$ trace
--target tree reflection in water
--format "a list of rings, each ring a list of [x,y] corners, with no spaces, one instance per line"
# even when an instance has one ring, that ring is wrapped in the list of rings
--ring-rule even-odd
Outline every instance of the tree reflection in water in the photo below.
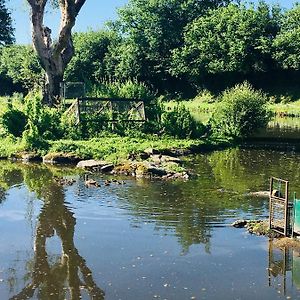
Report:
[[[54,299],[56,300],[69,298],[73,300],[77,299],[81,299],[81,291],[86,290],[91,299],[99,300],[104,299],[104,292],[95,284],[91,271],[86,264],[85,260],[78,252],[74,243],[74,236],[76,220],[73,214],[67,207],[64,202],[64,195],[63,188],[52,182],[44,191],[44,205],[39,216],[35,234],[34,249],[34,256],[33,269],[31,275],[31,283],[24,287],[20,293],[12,297],[11,300],[30,299],[37,291],[39,299]],[[47,239],[56,235],[61,241],[61,245],[62,251],[61,256],[55,263],[51,265],[48,260],[48,256],[46,246]]]

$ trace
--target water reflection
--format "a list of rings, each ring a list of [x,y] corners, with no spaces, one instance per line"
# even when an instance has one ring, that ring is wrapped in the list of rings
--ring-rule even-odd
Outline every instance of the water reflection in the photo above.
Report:
[[[37,219],[34,240],[33,261],[26,264],[31,267],[28,283],[19,293],[9,299],[14,300],[28,299],[37,295],[38,299],[45,300],[51,299],[56,300],[69,298],[73,300],[80,299],[83,292],[86,291],[89,295],[91,299],[100,300],[104,299],[104,292],[95,283],[91,269],[87,265],[85,259],[80,255],[74,243],[74,237],[76,221],[74,215],[64,202],[65,196],[64,188],[56,183],[53,178],[53,173],[50,169],[43,167],[37,167],[27,168],[27,166],[22,166],[18,171],[19,176],[14,178],[13,184],[6,171],[6,182],[3,179],[2,185],[18,184],[20,180],[26,182],[29,189],[35,192],[42,201],[43,199],[43,205]],[[55,237],[59,238],[61,245],[61,254],[55,256],[47,254],[47,240]],[[16,172],[13,168],[11,172]]]
[[[291,193],[300,188],[295,185],[300,179],[300,156],[294,153],[283,153],[271,151],[229,149],[198,156],[186,163],[198,176],[187,182],[177,181],[172,182],[126,179],[126,185],[113,184],[96,188],[86,188],[81,177],[72,170],[42,165],[29,165],[1,162],[0,167],[0,212],[4,215],[17,214],[23,221],[0,217],[0,225],[3,229],[0,240],[0,299],[77,299],[83,298],[104,299],[104,291],[106,299],[137,299],[148,298],[152,295],[163,294],[170,299],[170,291],[164,286],[174,281],[174,286],[189,288],[190,294],[185,294],[188,290],[175,290],[172,299],[188,299],[196,294],[200,286],[207,290],[208,298],[217,299],[232,282],[236,282],[237,292],[228,290],[227,300],[241,298],[239,293],[253,280],[258,285],[265,280],[268,254],[264,247],[257,246],[255,238],[244,234],[242,239],[241,232],[228,226],[236,218],[262,218],[268,215],[268,199],[251,196],[246,193],[268,189],[269,176],[283,176],[291,181]],[[272,253],[269,257],[270,284],[284,277],[284,269],[281,262]],[[71,175],[77,180],[74,186],[61,187],[53,178]],[[295,285],[298,271],[295,251],[292,266]],[[6,239],[18,245],[11,250],[2,243]],[[270,294],[269,300],[275,292],[264,284],[260,289]],[[26,227],[21,242],[18,230],[20,223]],[[102,182],[107,178],[99,177],[95,174],[92,178]],[[285,271],[287,288],[289,284],[289,271]],[[268,241],[261,237],[259,242],[265,246]],[[139,289],[133,291],[137,278]],[[255,274],[250,279],[248,269]],[[217,287],[214,282],[221,283]],[[233,275],[239,270],[239,275]],[[102,290],[98,285],[100,281]]]
[[[291,287],[291,283],[293,287],[299,290],[300,288],[300,254],[299,249],[295,249],[288,245],[278,245],[278,241],[270,240],[268,250],[269,254],[268,275],[269,286],[275,288],[279,292],[284,295],[289,294]]]

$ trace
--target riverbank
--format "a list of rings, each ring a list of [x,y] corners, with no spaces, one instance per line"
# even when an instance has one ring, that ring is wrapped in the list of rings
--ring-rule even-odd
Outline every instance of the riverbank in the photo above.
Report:
[[[37,159],[52,154],[59,153],[75,157],[78,159],[94,159],[109,160],[114,162],[118,162],[131,156],[138,156],[149,148],[154,149],[161,154],[180,156],[198,153],[202,151],[206,151],[225,148],[234,145],[233,141],[229,139],[212,139],[208,138],[202,139],[178,139],[170,137],[161,137],[154,135],[146,135],[143,137],[124,137],[113,135],[112,136],[95,138],[88,140],[68,140],[48,141],[46,146],[31,151],[27,151],[22,143],[21,139],[9,138],[0,139],[0,158],[5,159],[11,158],[14,159],[22,159],[28,154],[34,154]]]
[[[20,160],[28,162],[33,161],[42,161],[46,163],[59,164],[76,164],[81,161],[94,160],[90,165],[83,163],[85,169],[92,171],[110,172],[145,177],[151,176],[164,177],[165,179],[180,178],[187,179],[189,176],[188,171],[182,165],[182,161],[177,157],[181,157],[202,152],[226,148],[234,145],[233,140],[203,138],[195,140],[191,139],[177,139],[165,136],[161,137],[154,135],[149,135],[141,137],[123,137],[115,135],[113,136],[96,138],[88,140],[69,140],[47,141],[48,144],[42,148],[31,151],[26,151],[20,139],[5,138],[0,141],[0,158],[5,159]]]

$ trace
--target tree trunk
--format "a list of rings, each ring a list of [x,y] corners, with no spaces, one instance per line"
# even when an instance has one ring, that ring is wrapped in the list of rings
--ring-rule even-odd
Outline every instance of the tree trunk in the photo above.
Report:
[[[51,35],[51,29],[43,25],[45,7],[48,1],[49,0],[27,0],[31,8],[32,38],[34,47],[40,60],[42,66],[46,73],[46,80],[43,93],[45,102],[50,106],[52,106],[60,101],[60,83],[62,82],[65,69],[67,65],[70,61],[74,53],[73,43],[71,33],[73,27],[77,16],[81,8],[86,0],[62,0],[58,1],[61,12],[61,23],[59,35],[56,42],[52,42]]]
[[[57,74],[54,72],[46,72],[46,76],[45,85],[43,91],[43,99],[44,103],[50,106],[57,104],[60,102],[61,95],[61,91],[60,86],[61,88],[61,83],[63,80],[63,74]]]

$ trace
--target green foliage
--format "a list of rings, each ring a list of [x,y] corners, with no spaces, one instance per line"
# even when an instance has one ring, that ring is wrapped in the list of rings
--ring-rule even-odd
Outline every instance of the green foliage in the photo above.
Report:
[[[90,94],[93,97],[98,97],[119,98],[123,98],[142,99],[146,101],[151,100],[155,97],[155,94],[151,91],[147,85],[141,82],[134,80],[129,79],[124,82],[120,81],[111,81],[105,82],[101,84],[97,84],[92,87]]]
[[[249,83],[245,82],[245,83],[238,85],[231,89],[225,91],[221,98],[222,104],[218,106],[209,123],[211,127],[212,133],[216,136],[225,137],[242,138],[250,135],[258,129],[266,126],[270,118],[270,114],[268,111],[266,106],[267,98],[264,94],[259,91],[254,90]]]
[[[198,122],[193,118],[188,109],[187,110],[183,104],[179,104],[171,111],[166,111],[162,116],[162,124],[166,133],[172,136],[180,138],[195,138],[199,137],[203,135],[205,131],[205,126],[199,122]]]
[[[9,12],[5,6],[5,0],[0,0],[0,46],[7,44],[12,44],[14,41],[14,30],[12,26],[12,20]]]
[[[31,93],[26,96],[25,101],[25,114],[27,115],[28,119],[32,125],[33,131],[37,130],[42,138],[49,139],[54,139],[59,138],[62,136],[60,124],[61,120],[61,114],[59,110],[54,108],[50,108],[42,104],[42,97],[40,93]]]
[[[3,74],[12,80],[13,84],[17,85],[21,85],[24,91],[36,89],[42,84],[43,73],[38,59],[33,48],[31,46],[15,45],[11,45],[2,48],[0,52],[0,73]]]
[[[106,71],[105,61],[104,60],[108,52],[108,48],[111,43],[116,39],[115,34],[109,31],[104,31],[90,31],[83,33],[75,33],[73,37],[74,46],[75,50],[75,54],[70,62],[67,67],[65,73],[65,77],[66,81],[79,82],[84,82],[88,84],[94,84],[98,82],[104,78],[108,78],[109,76]]]
[[[27,129],[23,132],[22,139],[22,143],[25,150],[35,151],[38,150],[46,149],[48,148],[48,144],[46,140],[42,138],[37,126],[29,119],[28,123],[27,124]]]
[[[120,161],[124,159],[128,159],[129,154],[142,152],[148,148],[153,148],[163,152],[165,149],[186,149],[196,144],[203,144],[205,142],[187,139],[175,139],[177,138],[167,136],[161,137],[150,135],[145,135],[138,137],[131,137],[129,136],[123,137],[116,135],[108,134],[104,137],[93,138],[87,141],[83,141],[63,140],[52,142],[49,151],[52,152],[58,152],[71,153],[75,154],[79,157],[88,159],[89,158],[103,159],[114,162]]]
[[[225,72],[238,72],[245,73],[261,71],[265,71],[272,67],[271,53],[270,51],[273,40],[279,29],[280,11],[277,7],[272,9],[263,2],[259,2],[257,9],[253,6],[237,5],[231,4],[226,7],[222,7],[215,10],[211,10],[207,15],[199,17],[187,26],[185,34],[185,43],[183,47],[174,50],[172,67],[174,75],[186,75],[191,78],[195,77],[199,80],[206,74],[211,73],[213,74]]]
[[[217,7],[228,3],[230,1],[222,0],[205,0],[201,1],[197,0],[155,0],[151,1],[145,0],[131,0],[125,7],[119,10],[119,19],[114,25],[114,29],[118,31],[123,38],[119,43],[110,48],[110,52],[108,66],[109,72],[119,79],[137,77],[138,79],[162,86],[167,83],[163,81],[170,79],[171,50],[181,46],[183,42],[183,29],[188,23],[200,15],[202,15],[209,9]]]
[[[21,111],[15,108],[11,105],[9,105],[7,110],[1,115],[1,124],[7,133],[14,135],[16,137],[21,137],[27,123],[27,118],[25,114]]]
[[[276,37],[274,41],[274,57],[277,61],[283,68],[299,70],[300,68],[300,57],[299,53],[300,45],[300,4],[296,4],[294,8],[286,12],[283,18],[283,23],[281,29],[279,33]]]

